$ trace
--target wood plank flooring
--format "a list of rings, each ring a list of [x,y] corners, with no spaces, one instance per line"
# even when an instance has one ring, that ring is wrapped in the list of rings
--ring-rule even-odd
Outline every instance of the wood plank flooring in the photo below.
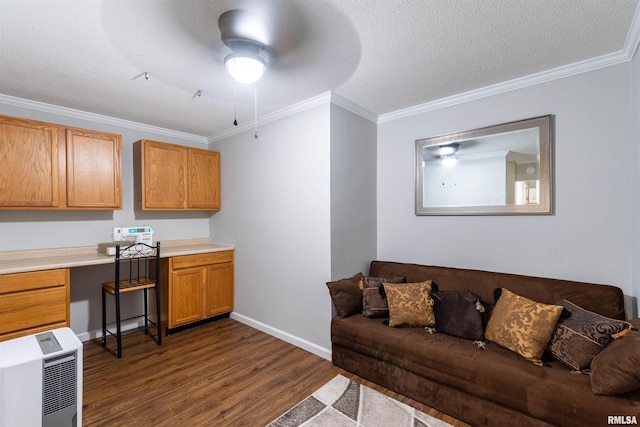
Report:
[[[84,342],[84,356],[83,426],[171,427],[212,426],[218,427],[264,426],[312,393],[338,374],[342,374],[458,427],[467,425],[435,410],[380,387],[332,365],[331,362],[234,320],[228,318],[176,333],[163,339],[163,345],[159,346],[143,333],[134,334],[123,338],[123,359],[114,357],[115,339],[108,339],[108,352],[102,347],[99,340]]]

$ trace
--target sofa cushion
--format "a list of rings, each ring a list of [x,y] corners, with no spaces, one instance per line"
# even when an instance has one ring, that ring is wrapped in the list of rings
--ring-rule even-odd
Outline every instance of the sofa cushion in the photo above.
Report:
[[[562,306],[542,304],[511,292],[507,288],[502,288],[501,293],[486,327],[485,336],[487,340],[492,341],[519,354],[537,365],[542,365],[541,357],[554,332],[563,308]]]
[[[362,313],[366,316],[372,318],[385,318],[389,316],[388,306],[386,297],[384,297],[384,292],[382,286],[383,283],[406,283],[405,277],[401,276],[384,278],[386,277],[379,277],[365,276],[363,279],[362,299],[363,309]]]
[[[640,389],[640,332],[637,331],[621,337],[602,350],[599,354],[595,356],[591,363],[591,384],[593,392],[598,395],[614,395],[627,393],[636,390]]]
[[[362,280],[363,276],[362,273],[358,273],[352,277],[326,283],[330,293],[330,296],[336,310],[337,315],[341,317],[347,317],[352,315],[361,313],[363,309],[363,301],[362,292],[359,284]]]
[[[564,299],[560,299],[555,303],[562,306],[570,313],[569,317],[560,320],[549,344],[549,350],[556,359],[576,370],[583,370],[588,369],[593,358],[608,345],[613,341],[612,335],[630,328],[631,324],[625,321],[612,319],[584,309]]]
[[[433,309],[433,301],[431,298],[431,292],[432,280],[417,283],[401,284],[385,283],[383,284],[387,299],[389,314],[389,326],[395,327],[410,326],[434,326],[435,320]]]
[[[471,291],[442,291],[432,292],[432,298],[434,302],[435,328],[438,333],[443,333],[475,341],[480,341],[484,339],[484,329],[482,313],[484,312],[484,308],[478,296]]]

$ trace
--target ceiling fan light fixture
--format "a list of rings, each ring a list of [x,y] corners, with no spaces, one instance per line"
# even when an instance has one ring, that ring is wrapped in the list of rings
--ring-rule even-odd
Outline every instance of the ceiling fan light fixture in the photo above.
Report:
[[[225,57],[225,67],[231,76],[240,83],[249,84],[256,82],[261,78],[266,70],[266,62],[256,55],[237,53],[231,53]]]
[[[438,150],[438,154],[441,156],[450,156],[456,154],[458,150],[460,144],[458,143],[451,143],[449,144],[440,146]]]

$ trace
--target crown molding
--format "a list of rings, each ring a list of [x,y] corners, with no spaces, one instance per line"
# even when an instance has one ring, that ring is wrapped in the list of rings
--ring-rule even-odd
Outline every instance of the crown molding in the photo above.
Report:
[[[343,108],[372,122],[377,123],[378,119],[378,115],[364,108],[342,96],[334,92],[331,92],[331,103],[332,103]]]
[[[349,100],[331,91],[326,92],[290,106],[265,115],[258,118],[258,127],[274,121],[279,120],[324,104],[332,103],[363,117],[364,118],[375,123],[377,122],[378,116]],[[216,142],[237,134],[253,129],[255,125],[255,120],[254,120],[212,135],[208,139],[209,143]]]
[[[620,51],[530,75],[444,98],[383,114],[378,117],[378,123],[383,123],[467,102],[559,79],[631,61],[636,53],[640,44],[640,2],[634,14],[631,24],[626,37],[623,49]]]
[[[298,113],[330,102],[331,96],[331,92],[326,92],[306,100],[262,116],[258,117],[257,122],[258,127],[266,124]],[[216,142],[229,137],[246,131],[254,128],[256,121],[254,120],[217,133],[212,135],[207,138],[209,143]]]
[[[206,137],[145,124],[136,122],[68,108],[31,100],[0,94],[0,104],[2,104],[69,117],[79,119],[115,126],[138,130],[165,136],[173,137],[200,143],[207,144]]]
[[[464,103],[547,82],[623,63],[632,59],[623,51],[614,53],[541,72],[474,90],[403,109],[380,115],[377,123],[383,123],[455,105]]]
[[[640,44],[640,3],[638,3],[632,22],[628,31],[624,46],[623,51],[629,58],[629,61],[633,59],[637,51]]]

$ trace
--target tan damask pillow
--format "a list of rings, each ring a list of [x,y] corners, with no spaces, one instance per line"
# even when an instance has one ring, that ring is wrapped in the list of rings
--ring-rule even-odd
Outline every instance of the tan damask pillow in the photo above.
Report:
[[[513,293],[503,287],[501,294],[493,310],[485,331],[485,338],[519,354],[537,365],[542,366],[541,357],[554,332],[563,309],[562,306],[543,304]]]
[[[406,326],[421,327],[432,326],[436,323],[433,308],[433,301],[431,297],[432,281],[428,280],[424,282],[403,284],[384,283],[383,285],[387,298],[389,313],[389,326],[396,327]]]

